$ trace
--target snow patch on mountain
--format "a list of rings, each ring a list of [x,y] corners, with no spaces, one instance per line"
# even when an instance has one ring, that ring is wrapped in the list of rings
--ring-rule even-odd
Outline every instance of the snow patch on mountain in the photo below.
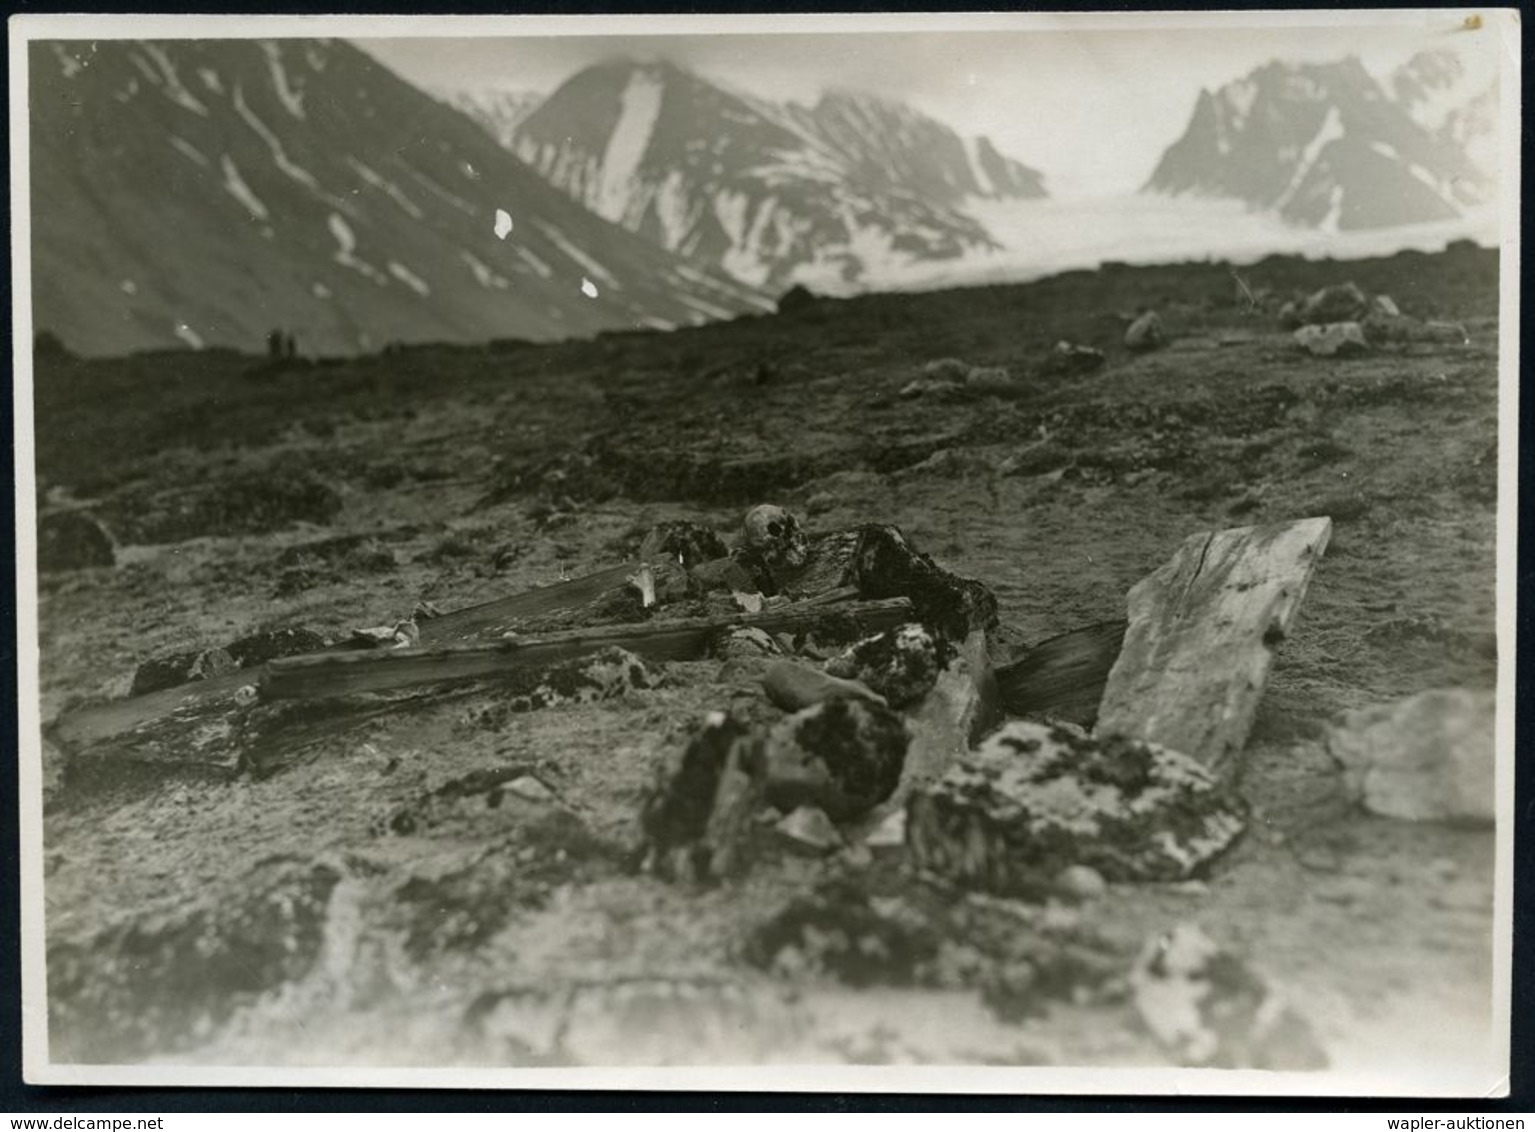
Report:
[[[260,46],[267,61],[273,88],[281,105],[296,119],[303,120],[305,116],[302,93],[295,89],[283,64],[280,45],[271,41],[261,41]]]
[[[174,135],[169,135],[169,141],[173,148],[198,165],[205,168],[210,166],[210,161],[201,151],[181,137]]]
[[[539,221],[536,225],[550,241],[567,257],[589,274],[610,287],[617,289],[621,286],[618,280],[601,264],[567,238],[559,229]]]
[[[413,291],[423,297],[431,295],[431,289],[420,277],[403,264],[391,259],[387,265],[389,274],[403,283]]]
[[[235,162],[226,154],[221,159],[221,169],[223,173],[223,183],[225,190],[243,206],[254,219],[265,221],[271,216],[266,206],[255,194],[241,176]]]
[[[618,221],[623,218],[630,186],[642,162],[660,112],[664,87],[658,76],[641,69],[634,69],[621,95],[619,118],[610,135],[600,163],[600,181],[596,199],[596,211],[609,220]]]

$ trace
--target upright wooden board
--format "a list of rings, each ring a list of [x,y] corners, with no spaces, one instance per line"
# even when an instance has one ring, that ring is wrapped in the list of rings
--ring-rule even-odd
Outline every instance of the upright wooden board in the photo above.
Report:
[[[1128,595],[1129,623],[1119,657],[1109,675],[1099,712],[1097,733],[1150,740],[1189,755],[1220,774],[1231,774],[1249,733],[1278,645],[1288,636],[1313,573],[1331,535],[1331,520],[1324,517],[1281,524],[1231,529],[1190,537],[1166,564],[1137,584]]]

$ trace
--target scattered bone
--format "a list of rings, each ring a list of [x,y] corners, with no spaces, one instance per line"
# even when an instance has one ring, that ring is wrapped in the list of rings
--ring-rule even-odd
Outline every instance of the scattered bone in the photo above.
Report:
[[[834,699],[860,699],[885,707],[889,706],[885,698],[860,681],[839,678],[805,664],[781,659],[771,664],[763,676],[762,683],[769,700],[785,711],[793,712]]]
[[[808,540],[797,519],[782,508],[768,503],[752,507],[743,518],[742,547],[754,555],[771,570],[796,569],[804,565],[808,557],[809,547]]]

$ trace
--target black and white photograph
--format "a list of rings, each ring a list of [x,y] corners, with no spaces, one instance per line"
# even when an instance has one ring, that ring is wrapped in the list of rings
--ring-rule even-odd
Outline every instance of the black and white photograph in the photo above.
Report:
[[[1512,9],[1391,11],[554,17],[24,16],[10,21],[25,1079],[34,1084],[311,1084],[1493,1097],[1509,1089],[1520,20]]]

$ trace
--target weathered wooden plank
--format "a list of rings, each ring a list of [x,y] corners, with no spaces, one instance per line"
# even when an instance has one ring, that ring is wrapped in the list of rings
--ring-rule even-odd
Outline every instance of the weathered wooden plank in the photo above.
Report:
[[[1108,678],[1099,712],[1097,733],[1151,740],[1190,756],[1220,774],[1233,774],[1271,668],[1276,647],[1288,636],[1312,576],[1331,534],[1331,520],[1326,517],[1200,534],[1187,539],[1172,559],[1132,588],[1129,597],[1129,625],[1120,654]]]
[[[734,628],[757,627],[771,633],[794,632],[812,627],[829,617],[852,618],[863,632],[875,632],[910,620],[914,609],[909,599],[897,598],[878,601],[806,607],[793,605],[760,613],[718,618],[695,618],[639,625],[618,625],[567,631],[480,645],[366,651],[293,657],[271,662],[260,687],[263,699],[320,698],[495,677],[498,673],[566,660],[616,645],[648,658],[664,660],[694,659],[703,655],[716,635]]]
[[[419,622],[422,644],[434,644],[467,639],[482,634],[499,634],[516,628],[522,621],[593,602],[612,590],[623,588],[641,564],[636,562],[622,564],[576,578],[456,610]]]
[[[1127,626],[1123,619],[1084,627],[1041,642],[1019,659],[996,670],[996,679],[1003,706],[1012,715],[1042,714],[1087,726],[1096,718],[1106,681],[1119,655]]]
[[[235,708],[238,691],[260,680],[261,669],[245,669],[144,695],[90,706],[63,714],[50,729],[52,739],[67,751],[82,750],[118,736],[137,736],[136,744],[152,750],[163,743],[185,749],[188,735],[195,733],[201,720],[215,721]]]

